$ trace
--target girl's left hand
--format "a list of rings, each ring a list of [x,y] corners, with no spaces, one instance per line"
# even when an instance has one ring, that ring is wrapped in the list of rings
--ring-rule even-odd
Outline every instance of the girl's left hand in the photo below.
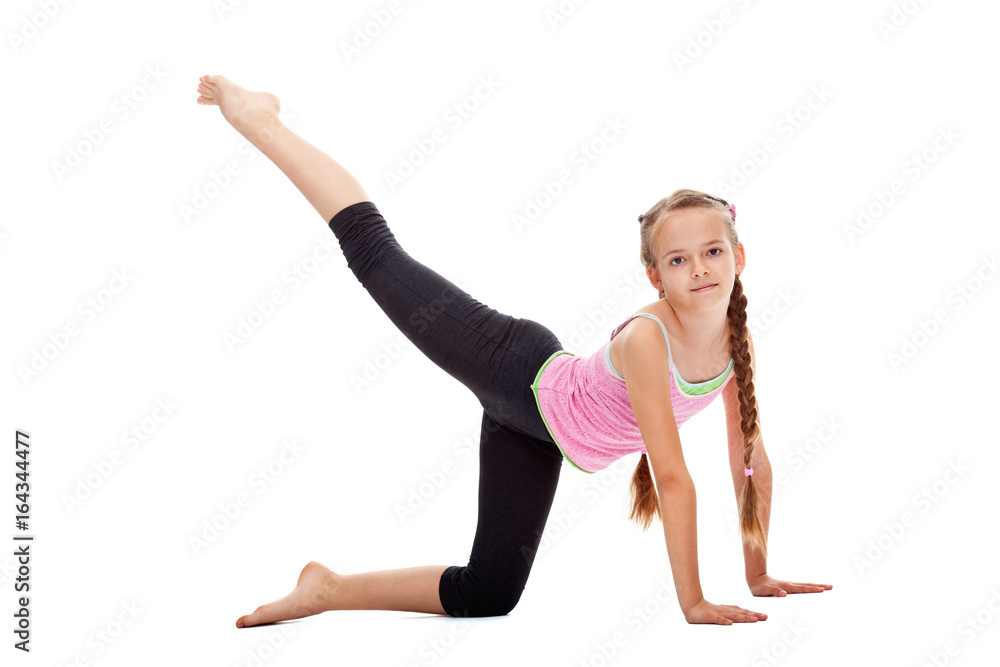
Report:
[[[798,583],[776,579],[765,573],[748,582],[751,593],[755,596],[773,596],[780,597],[792,593],[812,593],[832,589],[832,585],[826,584]]]

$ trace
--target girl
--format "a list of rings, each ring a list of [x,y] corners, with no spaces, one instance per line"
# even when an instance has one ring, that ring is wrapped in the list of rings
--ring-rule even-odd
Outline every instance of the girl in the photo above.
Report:
[[[655,517],[661,517],[678,600],[687,622],[726,624],[766,620],[766,614],[706,601],[700,588],[697,559],[695,490],[683,458],[677,427],[721,394],[726,408],[730,458],[744,544],[747,584],[755,597],[822,591],[833,586],[776,580],[766,572],[766,543],[772,475],[760,436],[753,381],[753,348],[746,325],[746,300],[738,277],[746,262],[734,225],[735,209],[722,200],[693,190],[679,190],[641,215],[641,259],[660,298],[615,328],[610,342],[586,359],[565,351],[554,334],[539,323],[506,315],[486,306],[410,256],[400,246],[358,181],[335,161],[285,127],[278,121],[279,101],[273,94],[245,90],[220,75],[200,77],[198,104],[218,105],[225,119],[288,176],[335,233],[352,272],[398,328],[431,360],[474,392],[484,409],[481,432],[478,525],[467,566],[425,566],[341,576],[315,561],[304,566],[293,592],[236,620],[237,628],[308,616],[330,610],[367,609],[414,611],[463,617],[505,615],[515,607],[523,592],[555,493],[563,459],[582,472],[597,472],[628,453],[643,452],[631,482],[632,518],[646,529]]]

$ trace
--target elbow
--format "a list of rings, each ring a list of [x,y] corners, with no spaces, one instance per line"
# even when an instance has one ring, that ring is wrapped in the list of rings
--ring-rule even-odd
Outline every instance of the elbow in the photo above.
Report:
[[[694,487],[693,480],[686,471],[680,474],[657,476],[656,490],[660,497],[665,497],[679,493],[694,493]]]

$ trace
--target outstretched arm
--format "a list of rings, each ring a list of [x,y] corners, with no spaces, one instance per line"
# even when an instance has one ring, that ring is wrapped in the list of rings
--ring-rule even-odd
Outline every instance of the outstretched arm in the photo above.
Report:
[[[771,466],[761,439],[757,443],[752,461],[753,479],[762,507],[762,524],[766,535],[769,531],[770,509],[772,494],[772,473]],[[748,479],[745,472],[742,435],[737,417],[734,431],[731,419],[729,427],[730,461],[736,499],[739,498]],[[746,581],[752,586],[754,581],[767,573],[766,556],[744,543],[743,545]],[[727,387],[735,385],[731,382]]]
[[[729,625],[735,622],[753,622],[766,619],[766,615],[730,605],[716,605],[704,599],[699,579],[697,545],[697,518],[695,488],[684,461],[677,427],[671,403],[668,358],[664,340],[657,324],[640,317],[635,326],[621,332],[624,337],[622,372],[625,378],[627,391],[646,450],[658,498],[669,559],[679,605],[688,623],[712,623]]]
[[[833,585],[789,582],[771,577],[767,571],[766,557],[743,542],[746,581],[754,596],[784,596],[788,593],[820,592],[832,588]],[[744,443],[738,397],[738,385],[734,379],[723,389],[723,400],[726,412],[729,458],[736,499],[740,497],[748,479],[745,474]],[[762,523],[765,535],[769,534],[769,526],[773,484],[772,469],[761,437],[756,444],[751,462],[753,481],[762,506]],[[756,377],[755,357],[752,337],[748,337],[752,371]],[[760,412],[758,407],[758,427],[760,427]]]
[[[758,443],[759,456],[755,451],[753,470],[754,483],[762,506],[762,524],[766,535],[769,529],[770,507],[772,495],[772,474],[770,464],[762,445]],[[767,569],[766,556],[744,544],[743,546],[745,566],[745,575],[747,583],[753,588],[754,582],[758,581],[762,575],[767,575]],[[739,496],[742,491],[742,485],[747,483],[741,456],[739,463],[742,480],[737,482],[736,495]]]

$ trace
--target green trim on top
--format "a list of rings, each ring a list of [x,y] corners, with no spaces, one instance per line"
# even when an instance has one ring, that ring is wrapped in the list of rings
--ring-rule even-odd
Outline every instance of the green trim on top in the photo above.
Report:
[[[654,315],[647,313],[636,313],[635,316],[642,316],[652,319],[658,323],[664,336],[668,351],[668,359],[678,386],[683,393],[694,396],[706,394],[719,388],[734,367],[734,360],[731,359],[726,369],[717,377],[700,383],[690,383],[683,379],[673,362],[668,336],[663,323]],[[605,348],[605,357],[608,368],[616,375],[623,380],[625,379],[614,367],[610,357],[610,342]]]
[[[674,370],[674,376],[683,392],[692,395],[700,395],[709,393],[721,386],[734,366],[734,361],[731,359],[729,364],[724,372],[715,378],[701,383],[689,383],[683,380],[675,367],[671,361],[671,365]]]
[[[572,356],[577,356],[573,353],[565,350],[561,350],[552,354],[543,364],[538,371],[534,380],[530,386],[535,397],[537,406],[543,422],[550,436],[566,460],[574,467],[582,472],[589,474],[594,474],[594,472],[585,470],[581,468],[568,457],[563,449],[559,444],[548,423],[542,410],[538,393],[538,384],[543,373],[548,364],[557,356],[561,354],[568,354]]]

